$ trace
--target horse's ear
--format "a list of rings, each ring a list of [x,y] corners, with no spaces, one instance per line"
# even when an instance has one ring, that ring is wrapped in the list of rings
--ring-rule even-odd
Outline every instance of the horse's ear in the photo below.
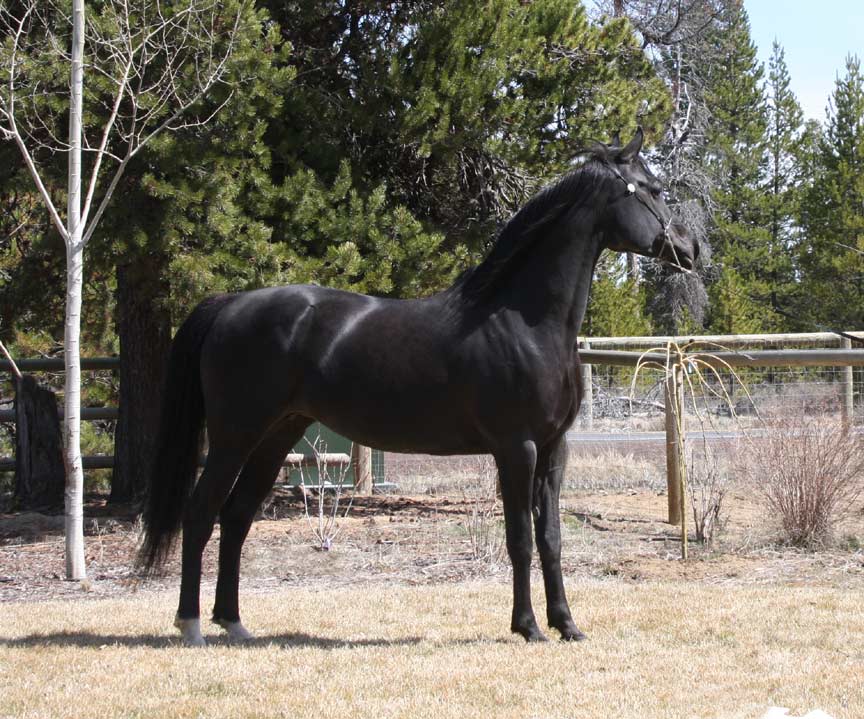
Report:
[[[619,148],[621,145],[620,134],[617,130],[612,137],[612,141],[610,147],[615,148]]]
[[[621,151],[618,157],[621,162],[629,162],[633,160],[639,152],[641,150],[644,139],[644,135],[641,127],[638,127],[633,138]]]
[[[605,162],[609,160],[609,151],[610,147],[599,141],[592,141],[589,146],[588,150],[582,152],[585,152],[600,160]]]

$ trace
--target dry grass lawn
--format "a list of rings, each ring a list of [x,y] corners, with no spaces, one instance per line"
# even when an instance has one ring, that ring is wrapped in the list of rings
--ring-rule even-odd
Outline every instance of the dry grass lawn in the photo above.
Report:
[[[503,580],[412,587],[378,583],[344,589],[285,588],[271,592],[246,594],[244,619],[260,638],[250,646],[228,646],[212,631],[213,646],[203,650],[181,648],[170,625],[176,592],[140,592],[118,600],[5,603],[0,611],[0,717],[435,717],[587,717],[593,719],[760,718],[771,704],[788,707],[799,715],[817,707],[840,719],[864,718],[864,619],[860,591],[826,587],[752,586],[712,586],[587,579],[569,585],[578,622],[591,638],[584,644],[527,645],[509,634],[510,585]]]

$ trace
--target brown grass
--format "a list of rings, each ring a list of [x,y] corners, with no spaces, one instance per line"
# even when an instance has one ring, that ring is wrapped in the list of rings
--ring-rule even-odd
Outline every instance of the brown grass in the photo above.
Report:
[[[246,596],[244,620],[262,637],[249,647],[229,647],[212,631],[213,646],[203,651],[181,648],[169,626],[176,595],[162,592],[94,602],[6,603],[0,613],[0,717],[436,717],[566,717],[664,719],[760,718],[771,704],[789,707],[797,715],[818,707],[839,719],[864,717],[864,616],[857,591],[828,588],[686,586],[674,584],[587,580],[569,586],[578,621],[591,637],[586,644],[527,645],[508,634],[509,586],[503,581],[411,587],[378,584],[323,592],[298,588]]]

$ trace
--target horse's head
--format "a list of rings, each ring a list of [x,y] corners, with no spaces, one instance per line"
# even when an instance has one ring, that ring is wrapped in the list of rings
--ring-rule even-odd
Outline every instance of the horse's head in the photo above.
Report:
[[[699,247],[682,224],[678,223],[663,199],[663,186],[647,167],[639,154],[644,140],[641,127],[630,142],[622,148],[616,140],[612,145],[599,145],[594,154],[611,175],[608,203],[600,221],[604,247],[621,252],[631,252],[663,260],[680,270],[692,270],[699,253]]]

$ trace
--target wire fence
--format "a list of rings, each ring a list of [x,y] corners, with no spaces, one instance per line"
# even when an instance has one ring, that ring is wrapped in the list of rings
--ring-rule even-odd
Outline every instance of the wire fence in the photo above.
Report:
[[[701,368],[702,382],[697,382],[693,366],[688,374],[693,390],[686,403],[689,416],[718,429],[752,428],[764,418],[809,415],[845,417],[858,426],[864,423],[864,366],[769,366],[728,368],[714,363],[714,369]],[[664,430],[665,380],[664,373],[653,367],[639,368],[594,363],[583,377],[592,384],[575,431],[631,433]],[[802,350],[833,349],[848,349],[850,344],[841,337],[819,333],[810,335],[740,336],[697,338],[689,350],[708,353],[731,352],[745,356],[752,351],[774,350],[791,357]],[[591,349],[615,350],[641,353],[652,349],[664,352],[671,337],[651,338],[597,338],[588,340]]]
[[[766,419],[800,418],[804,416],[845,418],[862,431],[864,427],[864,366],[789,366],[788,358],[798,352],[825,350],[837,352],[852,347],[852,342],[835,335],[819,333],[804,335],[717,336],[692,338],[701,343],[691,348],[706,352],[734,352],[738,357],[768,350],[778,351],[778,365],[728,368],[715,363],[715,370],[702,369],[705,382],[685,403],[687,430],[693,434],[709,432],[716,441],[729,447],[739,433],[758,427]],[[593,359],[584,376],[590,388],[575,424],[568,435],[573,453],[570,486],[594,485],[602,480],[660,487],[664,477],[666,413],[666,379],[660,370],[609,363],[604,359]],[[471,481],[479,459],[387,454],[387,477],[396,484],[396,491],[446,491],[449,484]],[[642,353],[651,350],[665,352],[670,339],[683,344],[690,338],[654,337],[650,338],[588,338],[590,350]],[[113,420],[95,415],[87,425],[94,446],[110,454],[113,437]],[[0,451],[0,455],[12,455],[11,423],[0,421]],[[90,375],[105,382],[112,380],[111,369],[93,367]],[[860,365],[864,349],[855,349],[856,362]],[[7,401],[0,411],[11,409],[11,397],[4,392]],[[61,375],[44,374],[56,385]]]

